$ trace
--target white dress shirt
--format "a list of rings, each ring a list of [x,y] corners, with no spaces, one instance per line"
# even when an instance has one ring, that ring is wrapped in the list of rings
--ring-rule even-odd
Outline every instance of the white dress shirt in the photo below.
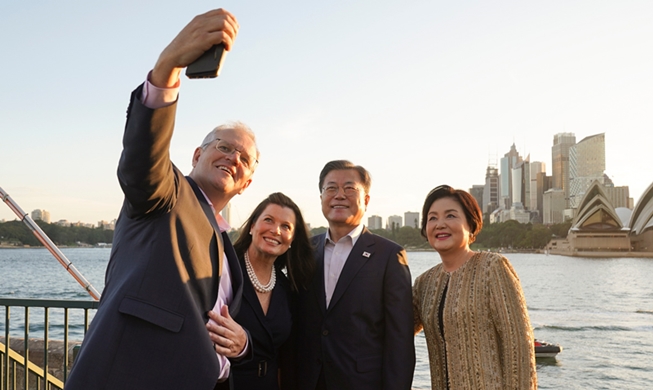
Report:
[[[326,299],[326,306],[328,308],[342,270],[353,247],[363,231],[364,225],[360,224],[345,236],[341,238],[338,242],[334,242],[330,237],[328,229],[326,235],[324,253],[324,276]]]

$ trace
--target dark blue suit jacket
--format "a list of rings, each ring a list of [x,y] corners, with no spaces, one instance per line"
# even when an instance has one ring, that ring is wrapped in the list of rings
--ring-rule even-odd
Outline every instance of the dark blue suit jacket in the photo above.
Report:
[[[291,312],[291,291],[289,282],[281,270],[275,269],[277,281],[273,291],[267,313],[264,314],[254,288],[245,271],[245,264],[241,259],[241,267],[244,279],[243,300],[239,313],[234,319],[242,326],[246,328],[251,336],[254,348],[252,360],[232,364],[232,373],[235,390],[247,390],[251,389],[264,390],[273,390],[279,388],[279,372],[281,355],[291,333],[293,319]]]
[[[405,251],[395,243],[372,233],[365,228],[353,248],[343,268],[333,294],[329,308],[327,309],[324,282],[324,256],[325,234],[314,237],[317,271],[310,290],[299,295],[298,312],[295,331],[297,339],[297,376],[298,388],[302,390],[315,390],[321,371],[329,390],[350,390],[411,389],[415,361],[411,279]]]
[[[169,147],[173,131],[176,105],[154,110],[144,107],[139,100],[142,85],[132,95],[123,142],[123,149],[117,175],[126,198],[116,225],[111,256],[107,269],[105,286],[97,312],[86,335],[66,385],[66,390],[111,389],[213,389],[218,379],[220,366],[205,326],[208,311],[212,309],[217,296],[224,251],[229,262],[235,299],[230,306],[231,316],[237,315],[242,293],[242,277],[239,264],[227,236],[216,230],[215,219],[205,199],[191,180],[183,176],[170,160]]]

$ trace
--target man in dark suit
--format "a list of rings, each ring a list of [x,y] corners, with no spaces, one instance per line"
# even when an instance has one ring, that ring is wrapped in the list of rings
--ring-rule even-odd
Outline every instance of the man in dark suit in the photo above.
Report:
[[[313,238],[316,253],[317,271],[310,290],[300,295],[296,328],[297,362],[297,383],[300,390],[328,389],[349,390],[410,389],[415,365],[411,280],[405,251],[398,244],[369,232],[361,222],[369,201],[370,176],[364,168],[343,160],[328,162],[321,172],[319,182],[323,213],[330,227],[326,233]]]
[[[240,305],[242,290],[242,274],[219,212],[235,194],[241,194],[249,185],[259,159],[254,135],[245,125],[238,123],[221,126],[211,131],[193,154],[192,170],[187,178],[170,162],[169,147],[173,132],[181,70],[213,45],[223,42],[227,50],[231,49],[239,24],[229,12],[219,9],[196,17],[177,36],[161,54],[146,82],[135,90],[131,96],[117,176],[125,197],[115,231],[112,251],[106,274],[106,282],[98,310],[86,335],[66,385],[66,390],[83,389],[200,389],[229,388],[229,358],[241,358],[252,350],[247,334],[232,318]],[[209,313],[215,306],[217,312],[209,314],[214,323],[208,325]]]

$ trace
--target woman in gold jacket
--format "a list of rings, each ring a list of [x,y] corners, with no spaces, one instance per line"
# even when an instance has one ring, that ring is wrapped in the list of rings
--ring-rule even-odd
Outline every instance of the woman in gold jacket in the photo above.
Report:
[[[442,263],[428,270],[417,278],[413,287],[413,299],[415,322],[415,333],[424,330],[428,349],[432,384],[432,389],[478,389],[537,389],[533,334],[522,289],[517,275],[506,257],[493,253],[472,251],[469,247],[482,227],[482,214],[476,201],[469,193],[444,185],[435,188],[427,196],[423,207],[421,229],[422,234],[441,257]]]

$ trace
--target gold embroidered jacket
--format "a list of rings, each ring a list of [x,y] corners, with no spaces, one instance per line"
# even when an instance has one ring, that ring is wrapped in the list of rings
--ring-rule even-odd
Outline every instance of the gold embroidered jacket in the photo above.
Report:
[[[481,252],[476,254],[455,272],[447,273],[440,264],[428,270],[417,278],[413,287],[413,302],[416,333],[423,329],[428,347],[432,389],[446,389],[446,376],[451,390],[466,389],[482,390],[487,389],[537,389],[533,334],[522,289],[517,275],[507,258],[495,253]],[[448,285],[444,305],[443,316],[444,340],[440,329],[438,312],[446,284]]]

